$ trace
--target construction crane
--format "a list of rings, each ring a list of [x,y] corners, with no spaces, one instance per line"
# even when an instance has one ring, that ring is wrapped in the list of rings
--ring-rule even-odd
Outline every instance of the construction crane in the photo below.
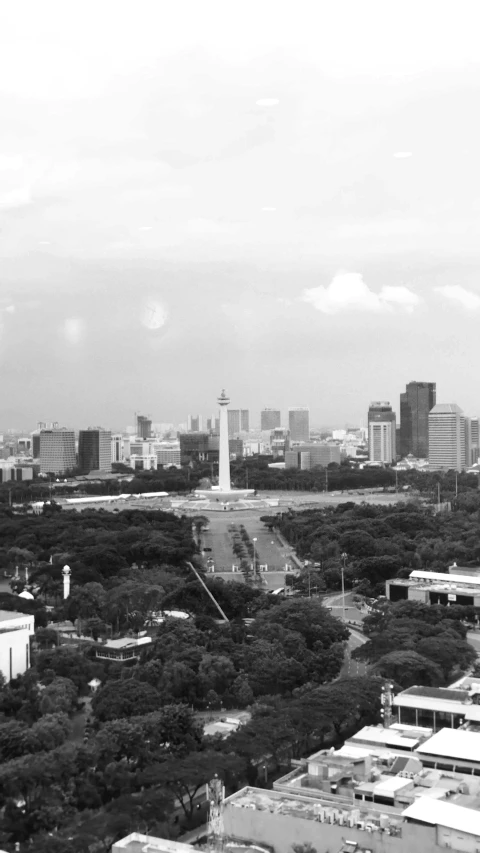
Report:
[[[208,588],[196,569],[191,562],[186,561],[186,565],[193,571],[197,578],[200,583],[212,601],[219,612],[221,616],[223,621],[227,623],[230,621],[216,600],[212,593]]]
[[[207,799],[209,803],[208,833],[209,845],[209,849],[214,853],[223,853],[224,845],[223,803],[225,796],[225,789],[222,780],[218,778],[218,773],[207,785]]]

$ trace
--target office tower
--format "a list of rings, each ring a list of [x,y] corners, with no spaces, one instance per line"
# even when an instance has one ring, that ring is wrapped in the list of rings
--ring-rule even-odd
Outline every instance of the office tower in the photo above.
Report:
[[[466,467],[477,464],[479,455],[479,419],[465,416],[465,463]]]
[[[399,452],[402,457],[411,454],[417,458],[428,458],[428,436],[429,432],[428,415],[436,403],[436,383],[415,381],[407,384],[405,392],[400,395],[400,443]]]
[[[211,447],[209,440],[211,438],[208,433],[204,432],[192,433],[183,433],[179,435],[181,455],[195,461],[204,461],[208,459],[208,454]]]
[[[454,404],[436,404],[429,414],[429,465],[432,470],[452,470],[460,471],[466,466],[465,429],[465,417],[459,406]]]
[[[290,435],[289,431],[282,427],[277,427],[270,433],[270,446],[272,454],[275,459],[284,458],[286,453],[290,447]]]
[[[326,468],[331,463],[335,463],[340,464],[341,460],[340,446],[335,444],[327,443],[306,444],[285,452],[285,462],[287,468],[298,468],[303,470],[307,470],[320,466]]]
[[[202,415],[192,415],[190,413],[187,417],[187,432],[197,432],[202,431]]]
[[[213,433],[215,434],[219,434],[220,422],[218,417],[213,416],[207,419],[207,432]]]
[[[369,460],[389,464],[396,461],[396,415],[388,401],[375,401],[370,404],[368,415],[368,438]]]
[[[281,426],[281,414],[280,410],[275,409],[271,408],[266,408],[261,411],[261,424],[260,426],[261,430],[270,431]]]
[[[40,430],[32,432],[31,436],[32,446],[32,457],[38,459],[40,455]]]
[[[78,458],[78,466],[82,474],[86,474],[92,471],[102,471],[111,472],[111,449],[112,435],[110,431],[97,427],[79,431]]]
[[[180,444],[177,440],[176,442],[160,442],[155,445],[155,450],[157,458],[157,466],[172,467],[181,468],[181,455]]]
[[[310,438],[309,407],[292,407],[288,409],[289,419],[289,424],[290,440],[293,442],[308,442]]]
[[[67,471],[74,469],[76,465],[75,438],[74,431],[64,428],[60,428],[56,425],[48,429],[41,429],[39,435],[39,449],[40,469],[41,473],[46,473],[63,474]]]
[[[470,420],[470,438],[471,442],[470,449],[470,456],[467,460],[467,464],[477,464],[480,453],[480,426],[478,417],[468,419]]]
[[[111,438],[111,463],[120,463],[124,461],[123,450],[123,438],[122,434],[114,434]]]
[[[229,437],[236,437],[241,432],[249,432],[249,410],[237,409],[239,410],[227,409],[228,425],[228,433]]]
[[[149,439],[151,436],[152,427],[152,423],[151,419],[141,415],[137,415],[137,437],[144,439]]]

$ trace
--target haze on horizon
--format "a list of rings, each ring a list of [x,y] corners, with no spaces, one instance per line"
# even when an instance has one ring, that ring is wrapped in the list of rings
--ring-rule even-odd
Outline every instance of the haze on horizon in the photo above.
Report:
[[[478,96],[480,77],[477,38],[480,11],[477,4],[353,2],[241,3],[146,0],[71,3],[19,1],[0,12],[0,357],[2,385],[1,427],[33,428],[39,419],[79,427],[98,424],[117,428],[132,423],[134,410],[151,414],[154,421],[185,421],[188,412],[211,413],[221,387],[226,387],[234,407],[250,408],[253,426],[262,407],[310,405],[312,424],[364,423],[370,400],[389,399],[399,415],[398,396],[409,380],[436,381],[438,402],[457,402],[468,415],[479,415],[474,372],[480,312],[480,196]]]

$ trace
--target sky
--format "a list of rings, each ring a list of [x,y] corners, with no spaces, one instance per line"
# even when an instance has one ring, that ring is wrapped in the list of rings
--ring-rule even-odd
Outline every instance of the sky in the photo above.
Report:
[[[476,377],[480,312],[480,148],[478,27],[480,10],[477,2],[350,0],[297,2],[190,0],[20,0],[0,6],[0,361],[2,397],[0,428],[33,429],[39,420],[80,428],[97,425],[119,430],[132,423],[134,411],[150,415],[154,422],[185,422],[188,412],[209,415],[223,386],[234,408],[250,408],[252,425],[257,426],[261,407],[310,406],[312,425],[364,424],[370,400],[390,400],[397,412],[399,395],[408,381],[436,381],[438,402],[457,402],[468,415],[480,415]]]

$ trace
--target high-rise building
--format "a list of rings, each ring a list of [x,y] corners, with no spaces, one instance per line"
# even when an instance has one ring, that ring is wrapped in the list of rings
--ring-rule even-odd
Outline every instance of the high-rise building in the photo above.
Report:
[[[122,463],[124,460],[124,453],[123,444],[124,440],[122,434],[113,434],[111,440],[111,463]]]
[[[202,415],[193,415],[189,414],[187,417],[187,432],[201,432],[203,428],[202,421]]]
[[[399,451],[402,458],[410,454],[418,458],[428,458],[428,415],[436,403],[436,383],[412,381],[406,385],[406,391],[400,395],[400,444]]]
[[[232,409],[228,409],[228,433],[229,437],[236,437],[241,432],[249,432],[249,410],[244,410],[240,409],[236,410]]]
[[[286,453],[290,447],[290,435],[288,430],[282,427],[277,427],[270,433],[270,446],[272,454],[275,459],[284,458]]]
[[[81,473],[86,474],[92,471],[102,471],[111,472],[112,465],[111,456],[111,450],[112,436],[111,431],[98,427],[79,431],[78,456],[78,465]]]
[[[147,416],[137,415],[137,437],[144,439],[148,439],[151,437],[152,429],[152,421]]]
[[[297,468],[307,470],[318,466],[327,467],[331,463],[335,463],[340,464],[341,460],[340,445],[329,443],[318,443],[316,444],[304,444],[289,451],[285,451],[285,460],[287,468]]]
[[[260,427],[262,431],[270,431],[281,426],[281,414],[280,410],[271,408],[266,408],[261,411],[261,425]]]
[[[289,419],[289,426],[290,440],[293,442],[308,442],[310,438],[310,415],[308,407],[292,407],[288,409]]]
[[[41,429],[39,433],[39,449],[40,469],[41,473],[46,473],[63,474],[67,471],[74,469],[76,465],[75,436],[74,431],[55,426],[50,429]]]
[[[211,433],[218,434],[220,427],[220,422],[219,417],[212,416],[212,417],[207,419],[207,431]]]
[[[368,415],[368,440],[369,460],[373,462],[380,462],[386,464],[390,464],[396,460],[396,415],[388,401],[375,401],[370,404]]]
[[[470,437],[471,441],[470,450],[470,456],[467,460],[467,465],[476,464],[480,455],[480,425],[478,416],[470,419]]]
[[[429,467],[434,470],[452,470],[461,471],[466,465],[466,437],[465,416],[457,404],[436,404],[429,414]]]

